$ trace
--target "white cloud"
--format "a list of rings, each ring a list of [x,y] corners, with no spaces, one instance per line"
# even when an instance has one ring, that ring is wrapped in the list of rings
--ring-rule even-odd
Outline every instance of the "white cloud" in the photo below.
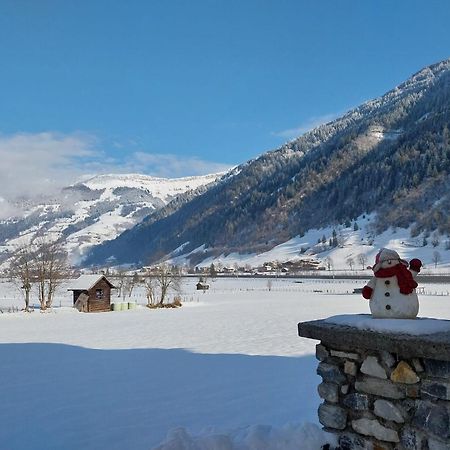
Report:
[[[180,157],[172,154],[149,153],[141,151],[130,153],[124,152],[121,158],[113,157],[100,150],[100,142],[93,136],[81,133],[63,134],[47,132],[43,133],[20,133],[12,135],[0,135],[0,208],[9,216],[14,212],[10,203],[21,197],[30,197],[49,194],[82,178],[88,174],[93,175],[101,173],[140,173],[163,177],[177,177],[221,172],[230,168],[228,165],[206,161],[196,157]]]
[[[6,200],[4,198],[0,197],[0,220],[7,219],[12,217],[16,217],[21,215],[22,213],[19,208],[16,207],[11,204]]]
[[[133,171],[143,172],[151,175],[171,178],[192,175],[203,175],[225,171],[231,169],[230,165],[208,161],[195,157],[182,157],[172,154],[166,154],[139,152],[135,152],[129,164],[130,168],[133,167]]]
[[[329,122],[337,118],[340,114],[327,114],[320,116],[315,116],[311,117],[301,124],[294,128],[283,130],[276,132],[272,132],[272,135],[288,139],[292,139],[296,138],[313,129],[321,125]]]
[[[36,195],[49,193],[63,185],[67,185],[81,174],[83,164],[82,161],[95,155],[93,148],[95,140],[92,136],[79,134],[67,135],[61,135],[54,133],[40,133],[34,134],[20,133],[9,136],[0,135],[0,195],[7,200],[13,200],[20,196]]]

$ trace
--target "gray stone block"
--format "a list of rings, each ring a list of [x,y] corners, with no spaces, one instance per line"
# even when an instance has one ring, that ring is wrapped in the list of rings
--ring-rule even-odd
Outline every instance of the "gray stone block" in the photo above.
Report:
[[[393,367],[395,365],[396,361],[396,360],[393,355],[389,352],[385,351],[381,351],[380,353],[381,361],[389,368]]]
[[[435,377],[446,378],[450,378],[450,361],[443,361],[432,359],[424,359],[423,362],[425,367],[425,371],[430,375]]]
[[[324,361],[330,355],[329,352],[325,346],[321,344],[317,344],[316,347],[316,358],[320,361]]]
[[[359,435],[352,433],[345,432],[339,436],[339,450],[374,450],[371,442],[365,439]]]
[[[358,368],[355,362],[351,361],[346,361],[344,365],[344,372],[347,374],[352,376],[356,376],[357,372],[358,372]]]
[[[357,393],[353,393],[348,395],[343,399],[342,403],[349,408],[353,410],[359,411],[368,410],[369,406],[369,397],[365,394]]]
[[[399,442],[400,440],[397,431],[382,425],[376,420],[372,419],[363,418],[354,420],[351,423],[353,429],[357,432],[364,435],[368,436],[372,436],[381,441],[394,442]]]
[[[418,373],[420,373],[424,371],[424,368],[422,364],[418,358],[413,358],[412,360],[412,364],[414,368],[414,370]]]
[[[360,360],[360,355],[356,353],[351,352],[347,352],[335,350],[330,350],[331,355],[337,357],[347,359],[356,360]]]
[[[421,450],[424,448],[423,444],[424,438],[423,440],[423,435],[419,431],[408,426],[406,426],[401,430],[400,441],[401,445],[407,450]]]
[[[406,395],[404,387],[400,385],[392,383],[391,381],[385,380],[369,377],[365,377],[360,381],[355,381],[355,388],[357,391],[375,395],[387,398],[396,399],[403,399]]]
[[[319,406],[318,414],[320,423],[326,427],[342,430],[345,429],[347,422],[347,412],[342,408],[338,406],[324,403]]]
[[[324,382],[328,382],[335,383],[340,385],[346,382],[347,380],[346,376],[342,373],[339,367],[335,365],[323,362],[320,362],[317,369],[317,374],[321,376]]]
[[[412,423],[415,427],[419,428],[425,432],[433,434],[438,437],[446,439],[450,437],[450,419],[448,406],[422,401],[418,401],[418,406],[413,418]]]
[[[421,391],[422,398],[428,399],[432,399],[437,398],[445,400],[450,400],[450,383],[431,380],[422,380]]]
[[[399,408],[389,401],[381,399],[377,399],[374,404],[374,414],[386,420],[393,421],[399,423],[404,423],[404,418],[402,413]]]
[[[380,364],[375,356],[368,356],[364,361],[361,366],[360,371],[365,374],[375,377],[383,379],[387,379],[387,375],[385,370]]]
[[[428,441],[428,450],[450,450],[450,444],[447,440],[447,442],[440,441],[433,438],[429,438]]]
[[[318,385],[318,392],[320,397],[325,400],[332,403],[337,403],[339,398],[338,394],[339,386],[333,383],[322,382],[322,383]]]
[[[334,324],[323,320],[315,320],[317,321],[302,322],[298,324],[298,331],[300,336],[319,340],[337,348],[352,349],[373,350],[377,352],[384,351],[400,355],[405,359],[416,358],[431,358],[450,361],[450,332],[441,332],[424,335],[413,335],[398,332],[362,330],[356,326]],[[438,320],[443,323],[447,322],[450,326],[450,321]],[[371,317],[366,315],[361,315],[361,317]]]

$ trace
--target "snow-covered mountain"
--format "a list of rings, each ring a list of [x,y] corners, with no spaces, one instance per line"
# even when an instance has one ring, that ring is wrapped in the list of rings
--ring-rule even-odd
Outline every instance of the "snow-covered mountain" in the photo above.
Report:
[[[331,122],[321,126],[280,147],[238,167],[208,191],[155,220],[145,221],[114,240],[95,248],[85,261],[89,264],[103,264],[112,258],[119,263],[141,264],[150,259],[157,261],[163,254],[175,258],[189,255],[189,263],[195,265],[207,260],[232,254],[249,255],[265,254],[278,246],[297,238],[299,242],[312,230],[339,228],[363,215],[372,216],[371,231],[377,236],[391,229],[405,229],[410,239],[422,238],[437,232],[443,242],[450,233],[448,214],[450,204],[450,59],[423,69],[381,97],[367,102]]]
[[[32,239],[39,235],[46,234],[63,240],[73,262],[79,261],[88,249],[105,241],[113,239],[125,230],[134,226],[147,216],[188,193],[192,196],[203,192],[223,174],[219,174],[172,179],[160,178],[137,174],[109,174],[95,176],[64,188],[56,196],[35,199],[29,198],[20,200],[13,206],[23,211],[23,216],[0,221],[0,258],[5,261],[19,242]]]
[[[265,252],[243,253],[235,252],[202,258],[202,254],[207,254],[204,245],[187,254],[174,255],[169,261],[173,264],[181,266],[190,264],[192,258],[201,259],[198,267],[209,267],[212,263],[218,267],[247,267],[258,268],[267,263],[271,263],[291,261],[320,261],[320,267],[324,269],[321,275],[337,274],[356,275],[360,274],[371,276],[372,272],[364,269],[375,264],[375,257],[379,250],[384,247],[397,251],[402,258],[408,261],[414,258],[419,258],[423,264],[421,274],[450,274],[450,236],[442,236],[435,232],[431,234],[424,232],[412,238],[411,233],[411,228],[390,228],[379,234],[375,233],[374,223],[377,219],[376,214],[368,214],[359,217],[351,222],[308,230],[303,236],[296,236],[276,246]],[[273,274],[280,274],[274,269]]]

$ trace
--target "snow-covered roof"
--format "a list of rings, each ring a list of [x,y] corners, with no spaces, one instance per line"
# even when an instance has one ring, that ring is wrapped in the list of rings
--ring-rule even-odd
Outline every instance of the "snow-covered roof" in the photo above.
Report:
[[[69,285],[68,290],[88,290],[95,286],[102,278],[105,278],[112,287],[114,287],[110,281],[103,275],[94,274],[92,275],[82,275],[77,279],[72,281]]]

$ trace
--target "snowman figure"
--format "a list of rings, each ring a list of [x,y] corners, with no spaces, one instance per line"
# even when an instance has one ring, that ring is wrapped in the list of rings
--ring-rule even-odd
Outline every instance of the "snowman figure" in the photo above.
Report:
[[[417,283],[415,279],[420,270],[422,264],[419,259],[412,259],[409,264],[404,260],[400,259],[398,253],[389,249],[383,248],[378,252],[373,268],[374,276],[363,289],[362,294],[364,298],[369,300],[370,309],[373,317],[378,318],[415,319],[419,310],[419,304],[417,294],[415,290]]]

